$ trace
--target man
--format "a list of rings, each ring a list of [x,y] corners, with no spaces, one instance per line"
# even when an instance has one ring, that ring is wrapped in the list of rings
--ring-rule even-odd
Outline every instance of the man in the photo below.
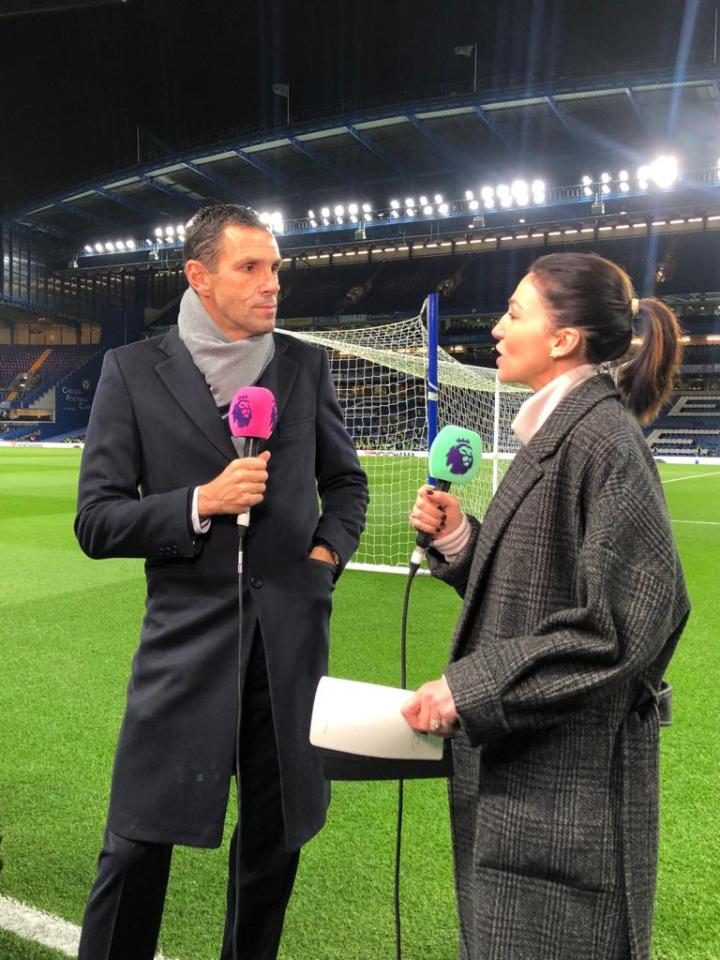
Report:
[[[96,880],[85,914],[78,960],[145,960],[155,955],[173,843],[212,848],[221,842],[230,781],[239,761],[239,827],[231,842],[227,914],[221,960],[267,960],[275,958],[301,847],[324,824],[328,789],[307,739],[315,685],[327,666],[328,628],[333,584],[358,543],[367,504],[367,484],[335,400],[325,351],[274,333],[280,257],[274,237],[251,209],[225,204],[202,209],[188,225],[184,253],[189,289],[182,298],[177,331],[108,352],[93,405],[81,470],[76,535],[90,557],[145,557],[147,604],[116,755],[107,827]],[[277,428],[257,457],[237,458],[223,414],[236,390],[251,383],[271,389],[278,406]],[[251,521],[245,540],[241,618],[238,593],[236,516],[251,508]]]

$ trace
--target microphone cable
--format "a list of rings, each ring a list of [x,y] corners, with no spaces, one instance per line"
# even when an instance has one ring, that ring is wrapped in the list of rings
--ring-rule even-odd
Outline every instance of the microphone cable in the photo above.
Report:
[[[398,793],[395,854],[394,885],[394,911],[396,960],[402,960],[402,939],[400,893],[403,816],[404,804],[404,779],[400,778],[398,782]],[[404,595],[402,612],[401,629],[400,684],[404,690],[407,684],[407,625],[409,606],[409,600],[412,583],[420,564],[411,560],[409,566]]]
[[[238,522],[238,556],[237,560],[238,576],[238,661],[237,684],[237,711],[235,741],[236,810],[237,815],[235,856],[233,865],[235,886],[233,927],[232,934],[232,960],[238,960],[239,907],[240,889],[239,869],[241,852],[241,777],[240,773],[241,753],[240,747],[243,685],[242,678],[243,622],[243,576],[244,542],[247,526]]]

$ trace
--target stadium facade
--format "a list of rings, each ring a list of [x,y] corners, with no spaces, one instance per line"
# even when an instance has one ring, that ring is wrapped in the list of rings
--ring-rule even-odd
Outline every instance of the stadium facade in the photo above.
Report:
[[[473,91],[456,88],[362,112],[329,116],[263,131],[237,131],[224,140],[86,182],[5,215],[0,222],[0,406],[6,438],[81,436],[105,349],[162,331],[174,323],[185,284],[180,260],[184,224],[200,206],[215,202],[246,202],[263,211],[277,233],[283,258],[283,287],[278,324],[297,331],[382,325],[417,314],[428,291],[440,294],[441,344],[459,362],[494,367],[490,329],[516,282],[534,258],[548,251],[572,249],[598,252],[625,265],[641,294],[662,296],[676,308],[684,327],[685,356],[679,393],[647,434],[657,453],[717,453],[720,442],[720,238],[720,162],[715,132],[720,112],[720,69],[700,62],[679,73],[674,66],[623,69],[606,76],[564,78],[538,85],[492,80]]]

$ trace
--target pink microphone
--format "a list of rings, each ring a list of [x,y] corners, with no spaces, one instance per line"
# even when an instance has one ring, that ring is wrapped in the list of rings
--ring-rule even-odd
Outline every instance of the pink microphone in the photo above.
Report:
[[[277,406],[273,393],[267,388],[250,386],[238,389],[229,406],[228,419],[234,447],[239,457],[253,457],[257,455],[260,441],[269,438],[277,422]],[[237,523],[242,537],[249,524],[249,509],[237,516]],[[239,573],[242,568],[242,553],[239,555]]]
[[[230,404],[228,416],[228,421],[233,438],[243,438],[243,445],[235,445],[240,456],[255,456],[259,441],[270,437],[277,422],[277,406],[273,393],[267,388],[250,386],[239,389],[235,394]],[[242,446],[242,454],[237,447]]]

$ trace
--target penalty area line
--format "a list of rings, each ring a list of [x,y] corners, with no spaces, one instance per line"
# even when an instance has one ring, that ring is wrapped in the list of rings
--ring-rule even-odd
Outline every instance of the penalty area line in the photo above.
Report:
[[[6,896],[0,895],[0,928],[21,938],[55,950],[72,958],[77,958],[80,935],[80,927],[59,917]],[[166,960],[161,954],[156,954],[156,960]]]

